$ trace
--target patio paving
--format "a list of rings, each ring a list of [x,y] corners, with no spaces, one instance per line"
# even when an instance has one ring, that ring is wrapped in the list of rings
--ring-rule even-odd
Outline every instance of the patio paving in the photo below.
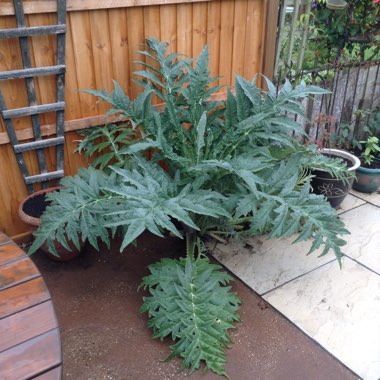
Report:
[[[342,269],[340,269],[336,259],[330,254],[321,258],[315,253],[307,257],[308,244],[291,244],[292,239],[266,240],[262,237],[253,238],[243,248],[236,243],[229,248],[221,243],[213,244],[212,255],[255,291],[259,293],[265,300],[349,368],[365,380],[379,380],[380,374],[380,194],[364,194],[353,191],[345,200],[338,212],[351,234],[346,236],[347,244],[342,250],[344,255]]]

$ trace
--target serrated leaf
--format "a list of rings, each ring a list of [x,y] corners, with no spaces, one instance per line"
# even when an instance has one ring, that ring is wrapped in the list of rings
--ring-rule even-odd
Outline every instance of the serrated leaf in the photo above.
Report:
[[[153,330],[154,337],[162,339],[167,336],[171,336],[176,340],[168,359],[178,356],[184,358],[180,369],[189,368],[191,373],[200,367],[203,362],[207,368],[220,375],[227,375],[224,368],[226,362],[225,351],[230,341],[227,330],[233,327],[233,322],[239,320],[237,312],[240,302],[236,295],[229,292],[229,287],[224,287],[225,282],[230,280],[229,276],[219,271],[220,267],[209,263],[208,258],[193,260],[187,258],[178,260],[164,259],[149,267],[151,274],[143,279],[141,286],[149,290],[151,296],[145,297],[141,312],[147,312],[150,318],[149,325]]]

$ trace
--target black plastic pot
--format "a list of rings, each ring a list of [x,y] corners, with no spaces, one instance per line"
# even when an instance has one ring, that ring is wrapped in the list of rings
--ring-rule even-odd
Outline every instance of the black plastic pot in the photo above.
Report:
[[[347,181],[346,182],[333,177],[325,171],[321,170],[315,170],[311,173],[315,176],[311,181],[311,185],[315,194],[320,194],[325,196],[333,208],[338,208],[350,191],[354,180],[354,176]],[[360,165],[360,160],[355,156],[345,151],[336,149],[321,149],[319,152],[330,157],[339,158],[345,162],[349,170],[354,174]]]

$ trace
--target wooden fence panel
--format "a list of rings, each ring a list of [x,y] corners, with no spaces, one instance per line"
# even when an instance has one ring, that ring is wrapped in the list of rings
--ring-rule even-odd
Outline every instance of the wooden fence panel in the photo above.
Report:
[[[178,51],[190,57],[198,56],[206,42],[210,51],[210,68],[214,76],[221,75],[220,84],[231,84],[235,73],[250,77],[262,70],[265,34],[268,27],[264,23],[268,0],[214,0],[210,1],[154,0],[117,0],[101,2],[90,0],[76,1],[68,0],[66,51],[66,97],[65,126],[66,130],[65,171],[67,175],[75,174],[78,168],[87,164],[83,156],[74,153],[79,137],[75,130],[104,123],[103,113],[108,109],[104,103],[96,104],[97,99],[79,90],[100,88],[111,90],[115,79],[133,99],[141,89],[133,81],[133,72],[142,68],[132,61],[145,59],[135,51],[143,49],[144,39],[153,36],[171,43],[170,51]],[[0,228],[13,237],[27,232],[28,228],[19,221],[17,214],[18,204],[27,193],[2,122],[0,122]],[[54,65],[56,45],[54,36],[33,36],[30,43],[33,64],[39,67]],[[55,23],[55,1],[37,1],[25,1],[27,25],[47,25]],[[24,79],[0,82],[8,108],[28,107]],[[0,71],[6,71],[22,67],[17,39],[0,40]],[[55,102],[55,79],[53,75],[36,80],[36,91],[38,99],[41,103]],[[0,29],[16,27],[10,0],[0,0]],[[19,138],[26,141],[32,137],[30,116],[16,120],[15,127]],[[55,118],[52,114],[41,117],[43,135],[48,136],[54,133]],[[33,175],[37,170],[36,158],[31,152],[27,157],[27,164]],[[52,168],[55,158],[55,148],[50,148],[47,165]],[[277,27],[273,21],[272,29]]]

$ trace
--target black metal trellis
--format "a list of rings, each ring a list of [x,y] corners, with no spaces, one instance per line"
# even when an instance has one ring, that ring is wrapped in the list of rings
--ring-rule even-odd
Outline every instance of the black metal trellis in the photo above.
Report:
[[[57,25],[30,27],[26,26],[22,0],[13,0],[14,7],[17,24],[17,28],[0,30],[0,38],[18,38],[21,50],[23,69],[0,72],[0,80],[8,80],[25,78],[26,89],[29,106],[15,109],[7,109],[5,100],[0,90],[0,111],[4,124],[29,193],[33,193],[34,189],[33,184],[41,181],[43,188],[48,187],[50,180],[64,177],[64,111],[65,107],[64,96],[65,70],[65,47],[66,25],[66,0],[57,0]],[[28,38],[37,35],[46,35],[52,34],[57,36],[57,42],[56,65],[45,67],[32,67]],[[35,88],[35,76],[56,75],[56,102],[49,104],[37,104]],[[12,122],[12,118],[31,116],[32,126],[35,141],[24,143],[19,142]],[[56,112],[56,137],[43,139],[40,126],[39,115],[48,112]],[[36,150],[40,174],[30,175],[26,165],[23,152]],[[46,155],[44,149],[56,145],[56,170],[48,173],[46,165]]]

